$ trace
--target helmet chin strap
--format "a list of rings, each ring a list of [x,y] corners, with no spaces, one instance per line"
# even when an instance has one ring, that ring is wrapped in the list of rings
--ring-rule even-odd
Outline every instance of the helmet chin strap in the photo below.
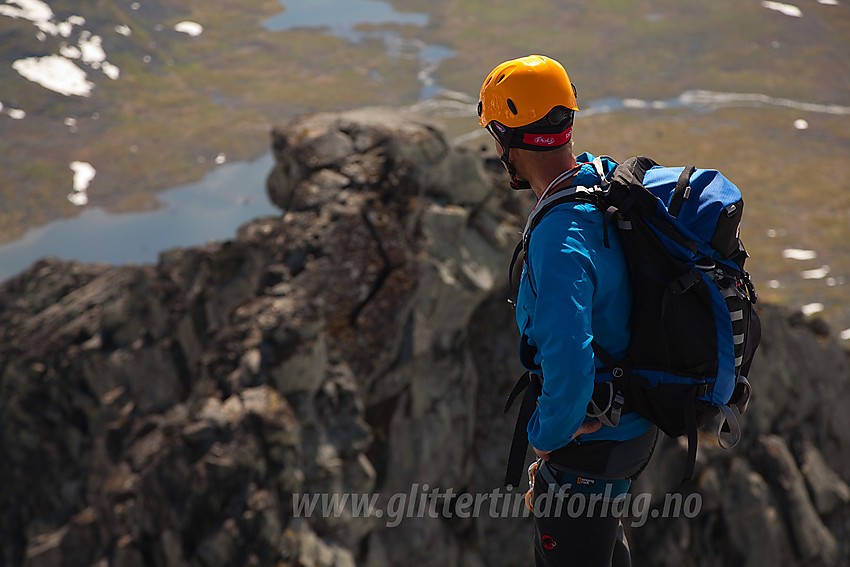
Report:
[[[513,190],[520,190],[531,189],[531,184],[527,181],[518,179],[516,175],[516,169],[508,157],[510,149],[507,149],[500,158],[504,166],[511,178],[510,185]]]

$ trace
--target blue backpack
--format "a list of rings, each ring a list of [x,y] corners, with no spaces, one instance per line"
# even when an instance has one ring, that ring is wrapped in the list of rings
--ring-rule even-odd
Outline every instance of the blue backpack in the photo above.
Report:
[[[544,198],[529,219],[514,258],[514,263],[521,251],[526,262],[530,233],[551,208],[566,201],[589,201],[604,213],[604,241],[607,247],[609,229],[617,230],[622,244],[634,295],[631,317],[631,340],[626,358],[617,360],[594,342],[594,353],[606,367],[597,372],[593,398],[588,407],[588,415],[614,427],[623,413],[635,411],[671,437],[687,436],[689,449],[684,479],[692,477],[696,456],[698,427],[722,413],[717,432],[721,446],[732,447],[740,438],[740,429],[731,405],[745,412],[751,390],[747,376],[761,335],[760,323],[754,308],[758,295],[743,265],[748,256],[739,237],[743,203],[739,189],[716,170],[662,167],[647,157],[635,157],[606,172],[605,161],[599,157],[593,162],[603,182],[599,187],[571,187]],[[511,450],[507,483],[516,485],[515,462],[524,456],[526,444]],[[523,408],[513,444],[519,443],[532,408]],[[508,406],[531,381],[522,377],[508,399]],[[536,402],[533,386],[522,403]]]

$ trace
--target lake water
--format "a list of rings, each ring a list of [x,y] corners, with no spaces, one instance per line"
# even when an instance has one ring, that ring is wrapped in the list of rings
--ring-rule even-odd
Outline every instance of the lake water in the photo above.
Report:
[[[273,206],[266,195],[265,180],[274,163],[270,153],[254,161],[223,164],[200,181],[164,192],[157,196],[160,206],[154,211],[123,214],[111,214],[98,207],[87,208],[75,218],[58,220],[29,231],[20,239],[0,246],[0,282],[25,269],[38,259],[48,256],[93,263],[102,262],[119,265],[130,263],[155,263],[160,252],[171,248],[201,245],[211,240],[233,238],[238,227],[251,219],[267,215],[280,214],[280,210]]]
[[[453,55],[454,51],[444,46],[436,45],[427,45],[421,42],[404,40],[392,30],[364,31],[358,28],[361,24],[384,24],[425,26],[429,19],[428,14],[413,12],[399,12],[386,2],[375,0],[280,0],[284,11],[262,22],[265,28],[274,31],[284,31],[296,29],[316,29],[358,43],[367,38],[376,38],[384,41],[389,55],[399,57],[414,54],[419,60],[420,99],[428,99],[438,94],[440,87],[434,80],[433,73],[440,61]]]
[[[386,2],[375,0],[280,0],[284,10],[262,23],[267,29],[278,31],[302,28],[327,30],[334,35],[357,41],[368,35],[356,29],[359,24],[376,24],[389,23],[403,25],[425,26],[428,21],[428,15],[423,13],[399,12]]]

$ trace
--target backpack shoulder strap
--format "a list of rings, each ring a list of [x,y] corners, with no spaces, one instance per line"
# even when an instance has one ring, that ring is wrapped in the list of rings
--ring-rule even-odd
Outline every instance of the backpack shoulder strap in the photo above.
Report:
[[[514,281],[513,271],[519,259],[527,265],[529,261],[528,254],[531,232],[552,209],[561,204],[569,202],[581,202],[590,203],[604,212],[605,208],[603,204],[603,191],[597,186],[590,188],[582,186],[571,186],[556,192],[539,202],[529,216],[524,229],[521,241],[516,246],[510,266],[509,273],[509,280],[511,292],[510,303],[515,304]]]
[[[527,246],[532,230],[540,223],[547,213],[560,204],[568,202],[584,202],[592,204],[598,208],[602,208],[601,201],[602,190],[599,186],[587,187],[577,185],[564,188],[546,197],[537,204],[529,216],[523,231],[523,238],[524,248],[527,252]]]
[[[609,186],[612,173],[619,167],[613,159],[608,156],[598,156],[591,162],[600,180],[600,185],[589,187],[577,185],[565,187],[547,196],[535,205],[528,218],[522,233],[522,238],[515,248],[508,273],[510,294],[508,301],[512,306],[516,304],[514,269],[518,261],[528,262],[528,249],[531,233],[551,209],[565,202],[584,202],[592,204],[605,214],[607,208],[604,203],[605,188]],[[608,218],[606,215],[605,230],[605,244],[608,248],[607,222]]]
[[[608,178],[613,171],[617,166],[615,161],[611,157],[606,155],[607,156],[599,156],[594,159],[592,163],[600,179],[600,186],[604,189],[610,184],[610,180]],[[611,163],[615,164],[613,167],[609,167]]]

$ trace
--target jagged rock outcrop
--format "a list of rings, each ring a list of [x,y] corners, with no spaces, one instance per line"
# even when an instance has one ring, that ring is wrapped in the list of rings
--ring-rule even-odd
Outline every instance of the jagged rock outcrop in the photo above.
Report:
[[[33,566],[240,565],[528,565],[531,551],[529,519],[501,504],[491,505],[500,485],[513,422],[500,411],[518,371],[513,317],[504,300],[507,264],[526,205],[504,189],[498,163],[451,146],[428,120],[399,110],[369,109],[309,117],[273,132],[276,166],[269,176],[269,195],[285,213],[247,223],[233,241],[164,253],[156,266],[108,267],[44,260],[0,287],[0,564]],[[702,508],[691,518],[645,518],[642,527],[627,525],[638,565],[843,565],[850,556],[850,424],[847,352],[835,341],[777,307],[761,309],[766,334],[751,379],[756,387],[741,446],[727,452],[702,441],[696,480],[679,498],[698,494]],[[684,447],[666,439],[634,491],[652,493],[652,510],[662,510],[665,494],[677,491]],[[377,495],[375,512],[367,517],[349,507],[306,515],[304,495]],[[478,512],[459,513],[464,497],[479,498]]]

